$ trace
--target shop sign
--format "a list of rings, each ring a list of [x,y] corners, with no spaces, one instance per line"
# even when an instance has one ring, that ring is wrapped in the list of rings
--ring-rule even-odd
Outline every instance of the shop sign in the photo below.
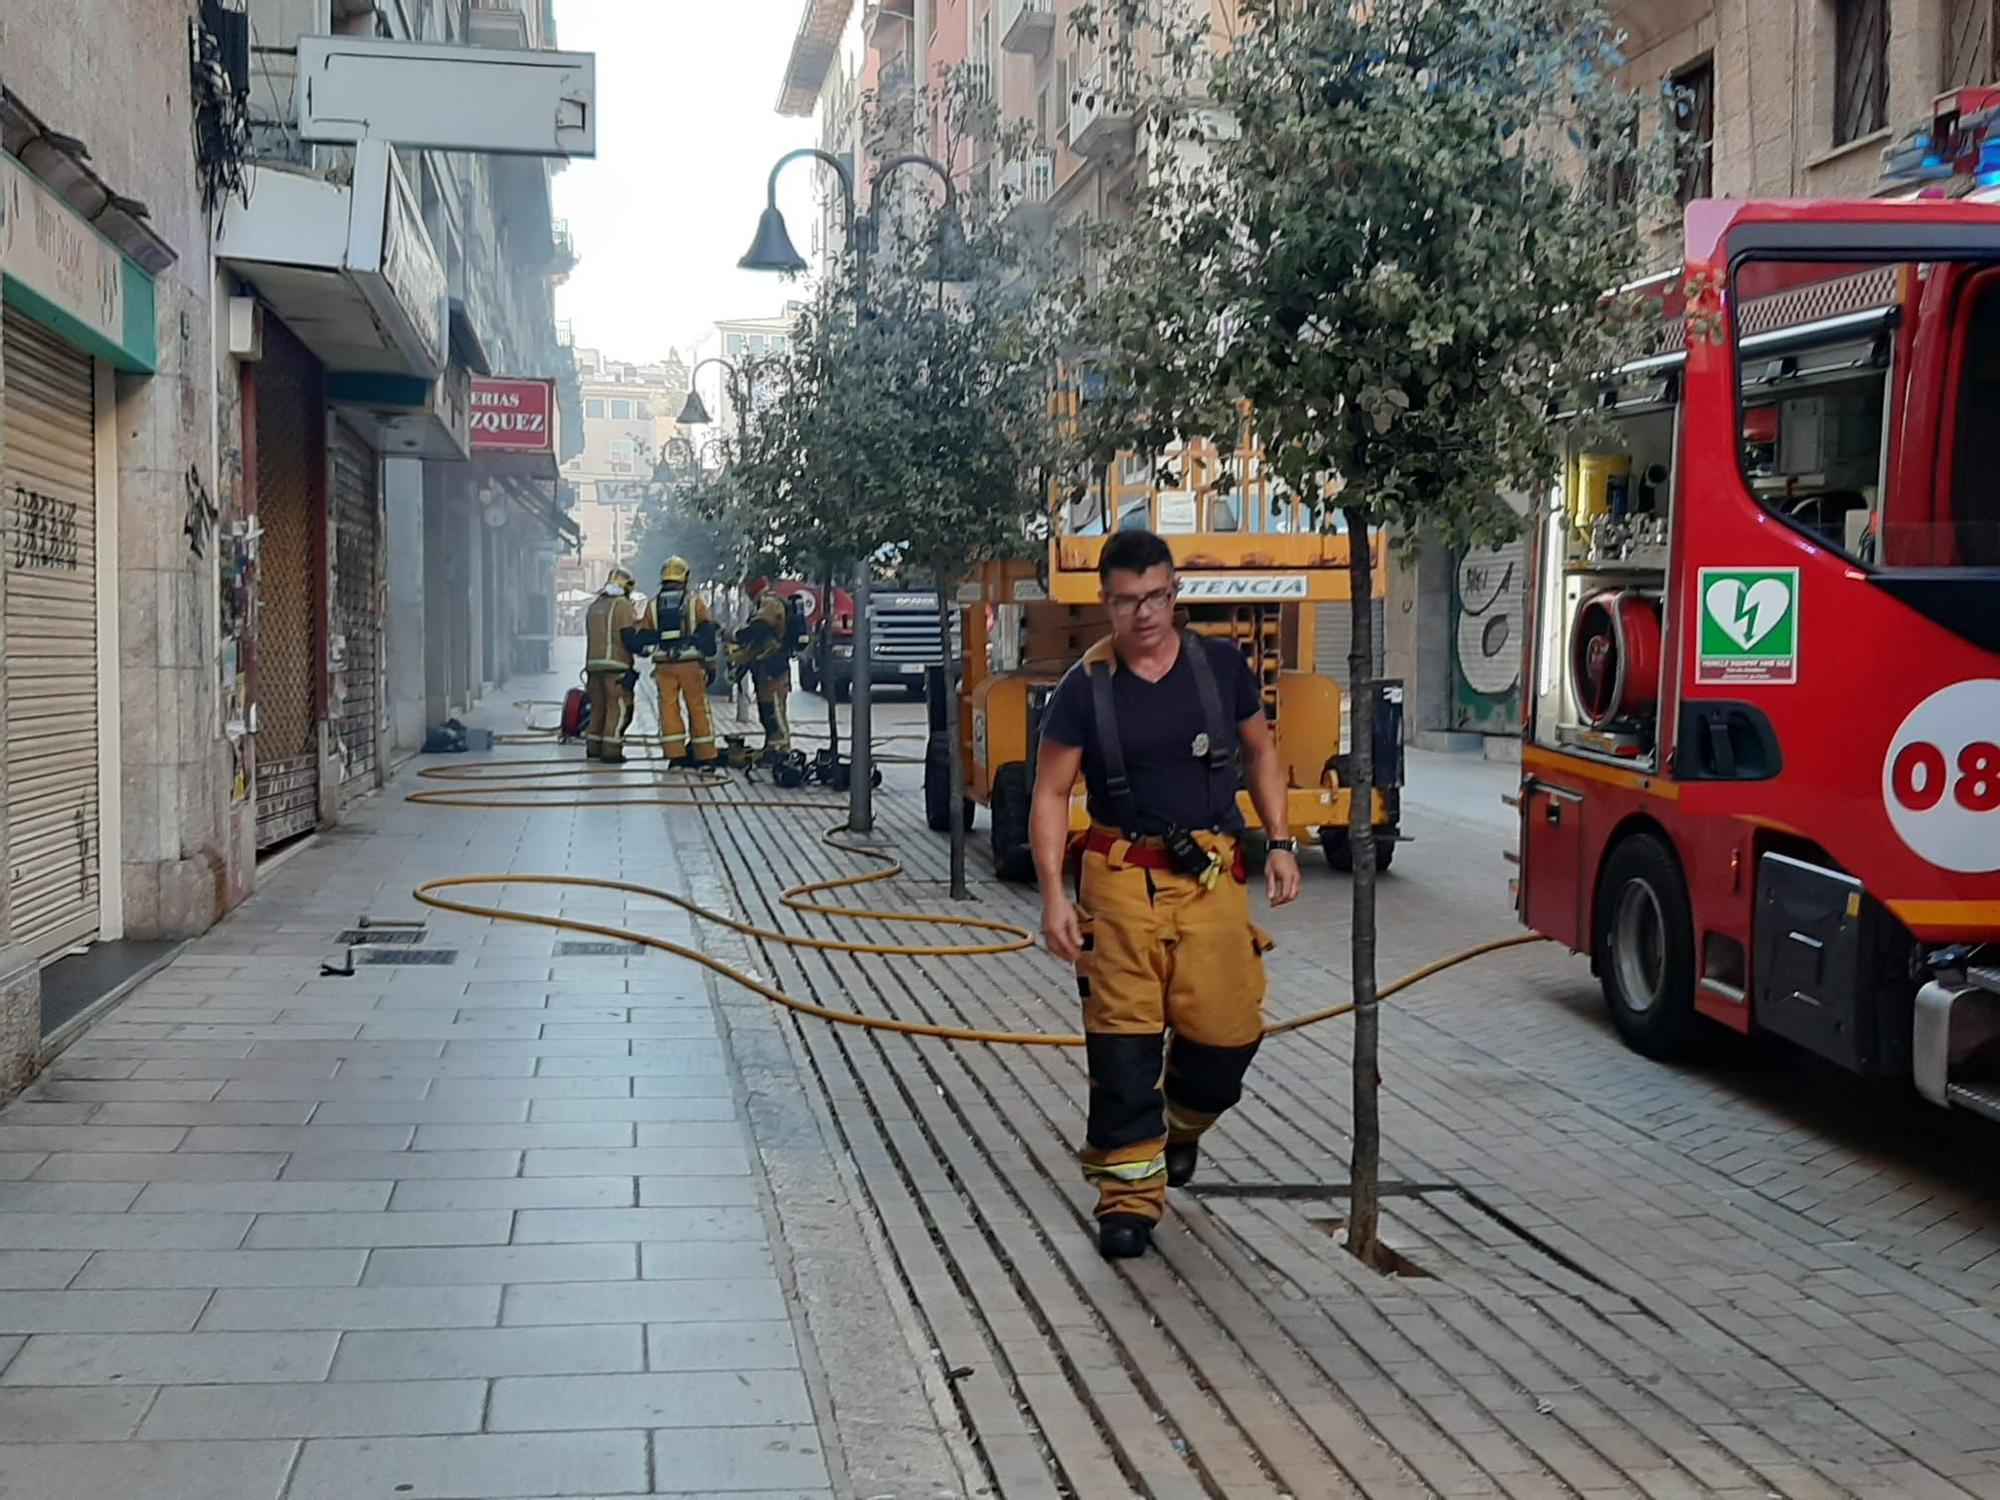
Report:
[[[152,279],[16,159],[0,152],[0,273],[10,285],[8,299],[73,343],[126,370],[150,370],[155,365]]]
[[[471,439],[473,452],[499,452],[553,454],[556,401],[553,380],[512,377],[474,377],[471,389]]]

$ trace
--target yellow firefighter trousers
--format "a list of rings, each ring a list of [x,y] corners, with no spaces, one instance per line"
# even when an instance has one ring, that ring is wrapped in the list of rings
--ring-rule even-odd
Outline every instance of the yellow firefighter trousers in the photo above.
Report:
[[[691,754],[697,762],[711,762],[717,758],[716,740],[708,694],[705,663],[697,659],[659,662],[654,668],[654,681],[659,694],[662,747],[667,759],[680,759]],[[687,707],[684,721],[682,709],[683,698]]]
[[[765,752],[788,752],[791,747],[788,700],[791,683],[789,661],[782,663],[780,671],[768,674],[762,671],[753,671],[760,722],[765,732]]]
[[[599,669],[587,671],[587,684],[590,706],[590,716],[585,740],[587,756],[612,763],[622,762],[624,758],[624,736],[631,717],[633,702],[632,690],[624,684],[625,672]]]
[[[1250,921],[1246,885],[1228,874],[1206,892],[1195,877],[1129,864],[1124,857],[1131,845],[1121,843],[1105,853],[1085,852],[1079,882],[1085,946],[1076,966],[1085,1029],[1090,1090],[1083,1170],[1099,1191],[1098,1215],[1125,1214],[1157,1220],[1165,1209],[1167,1144],[1193,1142],[1241,1097],[1244,1076],[1261,1040],[1267,936]],[[1223,835],[1199,835],[1232,864],[1236,843]]]

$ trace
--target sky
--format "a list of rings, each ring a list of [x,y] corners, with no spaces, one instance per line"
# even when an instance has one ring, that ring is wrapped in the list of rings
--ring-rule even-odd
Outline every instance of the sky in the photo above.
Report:
[[[801,294],[798,285],[774,275],[739,271],[735,264],[752,239],[771,166],[786,150],[814,143],[813,121],[779,116],[774,108],[805,0],[556,0],[557,46],[595,53],[599,113],[597,158],[571,162],[555,179],[555,214],[568,220],[580,261],[557,295],[557,317],[571,321],[577,344],[640,363],[687,351],[717,320],[770,315]],[[779,193],[795,242],[809,256],[813,216],[810,167],[802,163],[786,170]]]

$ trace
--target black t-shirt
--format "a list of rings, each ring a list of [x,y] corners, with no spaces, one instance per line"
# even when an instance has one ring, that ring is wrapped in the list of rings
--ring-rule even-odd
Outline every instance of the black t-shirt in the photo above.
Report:
[[[1208,731],[1193,670],[1184,647],[1168,674],[1152,683],[1122,664],[1112,674],[1114,714],[1143,833],[1161,834],[1169,827],[1239,830],[1243,825],[1232,791],[1224,806],[1214,806],[1204,737]],[[1042,724],[1042,738],[1082,750],[1090,813],[1095,820],[1115,828],[1120,821],[1104,794],[1105,772],[1098,746],[1092,684],[1081,661],[1067,672],[1051,699]],[[1263,710],[1261,688],[1239,650],[1228,642],[1195,636],[1196,643],[1210,655],[1226,723],[1222,748],[1233,755],[1239,742],[1238,726]]]

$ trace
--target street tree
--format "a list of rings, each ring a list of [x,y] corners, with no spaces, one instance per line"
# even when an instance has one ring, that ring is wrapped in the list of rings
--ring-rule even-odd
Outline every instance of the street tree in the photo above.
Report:
[[[939,205],[918,190],[887,201],[872,226],[870,265],[836,257],[794,333],[787,363],[793,377],[775,387],[771,424],[788,497],[780,544],[795,566],[908,566],[936,582],[945,674],[953,894],[965,897],[964,769],[957,730],[958,660],[949,621],[957,589],[983,562],[1024,555],[1037,532],[1055,435],[1048,415],[1057,305],[1036,295],[1032,252],[1007,231],[1004,200],[974,191],[966,165],[977,140],[999,155],[1013,148],[986,91],[964,69],[948,69],[931,85],[868,102],[865,128],[884,156],[922,124],[958,189],[948,234]],[[867,296],[857,296],[854,278],[866,273]],[[843,314],[857,304],[867,308],[859,320]]]
[[[1495,543],[1519,527],[1505,494],[1544,487],[1558,468],[1562,436],[1552,418],[1605,367],[1634,313],[1606,291],[1631,280],[1644,223],[1671,183],[1670,101],[1646,98],[1622,82],[1618,37],[1595,0],[1487,0],[1473,8],[1426,0],[1241,0],[1227,45],[1178,23],[1159,0],[1105,0],[1080,23],[1141,118],[1149,183],[1135,221],[1111,228],[1091,247],[1097,271],[1077,309],[1084,338],[1104,376],[1102,396],[1086,404],[1083,443],[1097,463],[1116,450],[1163,455],[1198,437],[1233,455],[1248,419],[1264,476],[1349,540],[1352,620],[1351,689],[1353,1118],[1348,1250],[1376,1263],[1380,1158],[1374,801],[1373,564],[1380,540]],[[1241,482],[1226,458],[1215,483]]]

